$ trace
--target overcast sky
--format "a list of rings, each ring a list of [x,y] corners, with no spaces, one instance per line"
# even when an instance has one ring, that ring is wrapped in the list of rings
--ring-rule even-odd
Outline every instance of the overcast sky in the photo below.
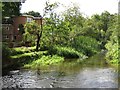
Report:
[[[71,2],[76,3],[77,3],[78,6],[79,4],[80,10],[83,14],[84,14],[88,16],[90,16],[94,14],[100,14],[104,11],[107,11],[111,13],[111,14],[116,13],[118,13],[118,1],[120,0],[49,0],[51,3],[55,2],[59,2],[65,6],[70,6],[71,4]],[[26,0],[25,3],[22,4],[21,13],[27,12],[29,11],[33,11],[31,10],[38,12],[40,12],[41,16],[43,14],[43,10],[45,6],[45,3],[47,0]],[[58,12],[64,11],[66,9],[63,7],[59,7],[61,8],[57,9]]]

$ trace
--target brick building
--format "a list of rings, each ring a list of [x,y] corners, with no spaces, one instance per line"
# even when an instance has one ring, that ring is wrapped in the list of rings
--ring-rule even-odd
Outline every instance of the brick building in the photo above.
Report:
[[[40,17],[35,17],[28,15],[23,15],[21,16],[17,16],[12,18],[12,22],[8,23],[3,23],[2,26],[2,38],[3,42],[8,42],[6,43],[11,44],[12,42],[13,46],[20,46],[20,42],[23,40],[23,36],[21,32],[20,33],[20,29],[19,26],[23,26],[24,28],[24,24],[27,22],[32,22],[30,21],[35,20],[35,22],[39,24],[40,26],[42,22],[42,18]]]
[[[2,35],[3,33],[2,37],[3,35],[3,42],[6,42],[4,41],[8,42],[12,42],[13,40],[13,28],[14,30],[13,25],[9,24],[2,24],[2,28],[3,30]]]

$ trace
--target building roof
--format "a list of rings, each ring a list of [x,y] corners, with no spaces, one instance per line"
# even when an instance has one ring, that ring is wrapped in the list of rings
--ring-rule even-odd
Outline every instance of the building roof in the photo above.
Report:
[[[20,15],[22,16],[34,18],[35,17],[31,15],[27,15],[23,14],[25,15]]]
[[[34,19],[42,19],[42,17],[34,17]]]

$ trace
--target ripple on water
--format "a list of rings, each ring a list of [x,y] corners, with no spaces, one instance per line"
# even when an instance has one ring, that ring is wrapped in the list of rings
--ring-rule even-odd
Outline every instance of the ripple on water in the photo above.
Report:
[[[30,88],[62,88],[117,88],[118,84],[116,81],[117,77],[117,74],[113,68],[101,67],[103,68],[93,67],[81,67],[83,68],[77,66],[78,69],[74,69],[77,70],[78,70],[77,73],[66,74],[66,72],[61,72],[53,70],[49,71],[51,72],[44,73],[42,72],[38,75],[36,71],[28,70],[12,71],[12,73],[10,75],[2,77],[3,85],[4,88],[10,87],[9,88],[13,87]]]

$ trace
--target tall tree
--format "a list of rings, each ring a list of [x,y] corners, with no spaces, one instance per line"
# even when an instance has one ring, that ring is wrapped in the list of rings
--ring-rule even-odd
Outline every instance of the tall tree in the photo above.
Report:
[[[21,6],[21,2],[2,2],[3,7],[2,8],[2,13],[3,19],[5,17],[18,16],[20,15],[20,11],[21,7],[19,6]]]
[[[33,20],[33,22],[27,23],[25,25],[25,34],[28,33],[32,35],[35,35],[37,39],[36,50],[38,50],[40,46],[40,40],[42,36],[43,28],[42,27],[42,23],[40,28],[39,24],[38,26]],[[45,6],[43,18],[44,17],[49,15],[50,16],[54,15],[53,14],[53,12],[52,12],[56,5],[56,3],[52,4],[51,4],[48,2],[46,2],[46,6]],[[30,12],[28,13],[35,16],[35,14],[39,15],[41,15],[35,12]],[[52,21],[50,19],[50,24],[53,25],[55,25],[53,24],[56,22]],[[53,32],[53,30],[55,27],[50,26],[50,28],[52,31]],[[52,16],[52,20],[54,19]],[[51,23],[51,22],[55,22],[53,23]],[[48,24],[47,23],[47,25],[48,25]],[[49,33],[48,32],[48,34],[49,34]],[[52,33],[52,34],[53,34],[54,33]],[[52,35],[52,37],[53,37],[53,36]]]
[[[69,40],[68,38],[68,43],[74,43],[74,39],[81,34],[82,30],[81,28],[83,27],[84,19],[84,18],[81,13],[80,10],[79,6],[75,6],[75,5],[74,3],[73,7],[68,8],[63,14],[64,18],[64,22],[67,22],[67,25],[66,25],[68,28],[69,35],[68,36]]]
[[[42,25],[41,27],[36,23],[34,22],[36,21],[33,21],[29,23],[26,23],[24,27],[25,27],[25,34],[27,34],[27,33],[31,35],[35,35],[37,39],[36,42],[36,48],[37,52],[40,46],[40,44],[39,44],[42,34]]]
[[[45,18],[46,20],[46,26],[45,24],[44,29],[48,29],[47,30],[48,33],[46,33],[50,36],[47,38],[50,38],[50,43],[53,44],[54,44],[55,40],[55,32],[57,24],[57,19],[58,21],[57,17],[58,18],[56,13],[54,11],[58,6],[58,4],[56,3],[50,4],[50,2],[46,2],[46,5],[44,9],[44,13],[43,16],[47,18]]]

